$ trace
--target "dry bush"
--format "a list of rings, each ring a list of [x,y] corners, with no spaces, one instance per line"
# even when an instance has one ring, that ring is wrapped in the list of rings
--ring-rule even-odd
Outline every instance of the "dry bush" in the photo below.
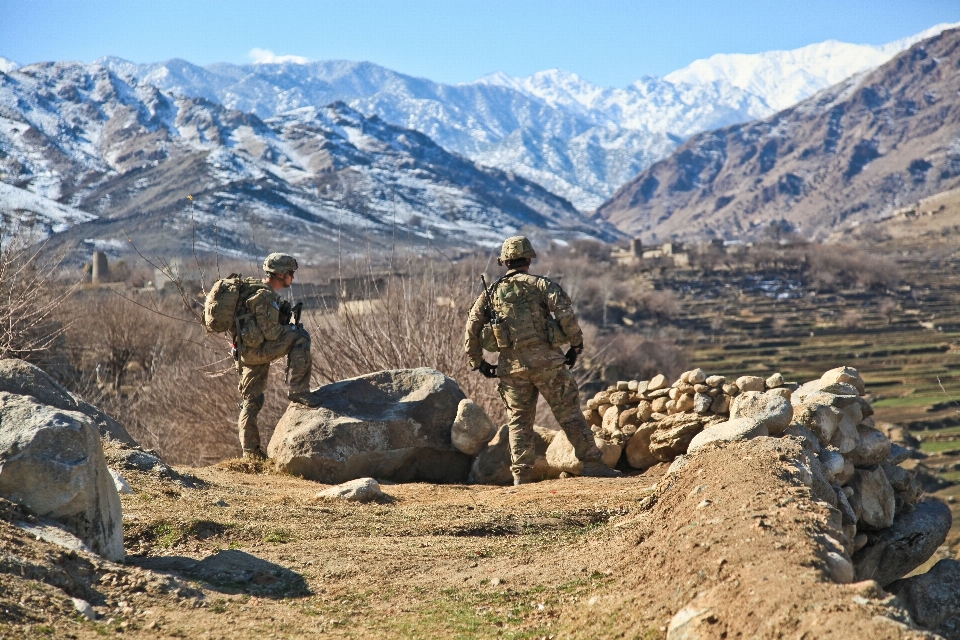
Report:
[[[831,288],[837,286],[859,286],[870,289],[887,289],[893,287],[899,280],[899,269],[894,261],[886,257],[868,253],[858,248],[842,245],[810,245],[804,249],[807,266],[807,276],[813,285],[823,288]]]
[[[579,380],[602,379],[604,371],[612,369],[617,372],[617,377],[622,380],[627,379],[648,380],[661,372],[670,379],[674,379],[687,369],[689,360],[687,354],[671,341],[646,336],[636,333],[625,331],[602,333],[590,324],[583,325],[585,345],[584,357],[575,370]]]
[[[463,348],[464,329],[468,311],[479,293],[479,264],[472,263],[458,267],[436,263],[427,263],[411,275],[391,278],[382,290],[376,290],[379,299],[362,304],[340,304],[337,309],[323,309],[310,315],[308,328],[312,336],[315,375],[323,382],[331,382],[387,369],[431,367],[456,380],[466,395],[482,406],[494,421],[501,421],[505,413],[494,382],[471,370]]]

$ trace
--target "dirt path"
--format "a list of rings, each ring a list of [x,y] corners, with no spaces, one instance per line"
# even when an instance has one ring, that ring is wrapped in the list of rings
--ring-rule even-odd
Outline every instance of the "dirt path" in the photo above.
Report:
[[[557,480],[515,488],[479,486],[387,485],[388,502],[364,505],[316,500],[321,485],[291,477],[240,472],[237,464],[192,470],[200,487],[186,488],[148,474],[127,473],[136,494],[123,497],[128,564],[83,567],[84,560],[58,559],[59,551],[4,523],[1,540],[6,557],[31,558],[23,578],[11,567],[0,589],[0,635],[7,637],[87,637],[290,638],[321,636],[359,638],[545,638],[664,638],[672,616],[700,594],[702,637],[900,638],[918,635],[890,618],[896,611],[868,586],[836,586],[820,572],[822,547],[812,538],[827,531],[826,514],[792,473],[788,455],[772,449],[741,454],[719,451],[703,454],[678,476],[668,476],[653,490],[657,477]],[[59,568],[75,574],[90,572],[101,618],[96,622],[79,622],[61,592],[30,577]]]

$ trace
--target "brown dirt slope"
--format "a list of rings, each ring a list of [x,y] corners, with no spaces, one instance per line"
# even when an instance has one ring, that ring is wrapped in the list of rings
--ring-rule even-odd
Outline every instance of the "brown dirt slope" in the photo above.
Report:
[[[794,459],[802,454],[790,439],[759,439],[737,447],[700,452],[679,474],[657,477],[557,480],[508,489],[479,486],[385,485],[388,500],[367,505],[316,500],[321,484],[263,472],[235,463],[196,470],[192,486],[147,473],[125,472],[137,493],[123,497],[128,564],[117,565],[70,555],[11,526],[8,512],[1,523],[0,636],[93,638],[122,633],[122,637],[297,638],[304,637],[397,638],[664,638],[671,618],[693,600],[704,610],[698,637],[885,638],[921,637],[902,623],[903,613],[873,585],[835,585],[820,571],[825,547],[816,537],[831,532],[826,509],[812,499]],[[66,593],[92,601],[101,619],[89,623],[72,615]],[[54,577],[66,572],[75,585]]]
[[[669,157],[636,176],[597,211],[623,231],[641,235],[647,240],[681,237],[741,237],[773,220],[787,219],[807,237],[824,238],[831,231],[857,221],[874,220],[910,202],[960,185],[960,155],[955,142],[960,131],[960,74],[956,73],[960,57],[960,30],[955,29],[913,46],[873,72],[841,83],[767,119],[695,135]]]

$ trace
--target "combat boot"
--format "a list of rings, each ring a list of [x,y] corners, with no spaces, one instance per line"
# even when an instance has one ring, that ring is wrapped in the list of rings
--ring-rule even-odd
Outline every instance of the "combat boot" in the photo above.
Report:
[[[580,475],[584,477],[592,477],[611,478],[622,477],[623,473],[617,470],[611,468],[601,462],[592,461],[584,462],[583,470]]]
[[[529,472],[525,473],[513,473],[513,485],[518,486],[524,484],[529,484],[535,482],[535,480]]]
[[[320,402],[311,391],[304,391],[302,392],[291,392],[288,394],[288,398],[291,402],[303,405],[310,408],[315,408],[320,406]]]

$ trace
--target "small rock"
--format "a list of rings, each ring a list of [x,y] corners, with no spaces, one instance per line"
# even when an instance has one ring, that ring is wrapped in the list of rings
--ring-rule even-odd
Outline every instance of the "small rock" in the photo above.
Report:
[[[697,413],[703,414],[709,411],[714,399],[704,393],[697,393],[693,398],[693,410]]]
[[[112,478],[115,486],[119,494],[123,494],[127,495],[135,493],[134,492],[128,483],[118,471],[108,467],[108,471]]]
[[[676,457],[668,468],[666,474],[675,474],[681,471],[685,467],[686,467],[689,461],[689,457],[685,455],[680,455]]]
[[[652,378],[649,382],[647,387],[647,391],[653,391],[658,390],[663,388],[667,386],[667,381],[666,377],[662,374],[658,374]]]
[[[705,372],[700,367],[689,372],[687,379],[688,384],[700,384],[705,382],[706,376]]]
[[[629,385],[630,381],[619,381],[616,383],[616,387],[618,391],[629,391]]]
[[[836,479],[843,476],[845,458],[834,449],[822,448],[818,456],[827,479],[833,484],[840,484]]]
[[[821,376],[820,380],[827,384],[840,383],[845,383],[854,387],[859,395],[865,395],[865,386],[858,370],[852,367],[843,366],[827,371]]]
[[[857,426],[858,440],[858,446],[846,456],[855,467],[866,467],[882,463],[889,458],[891,447],[891,442],[884,434],[875,428],[861,424]]]
[[[891,443],[890,453],[886,463],[893,465],[898,465],[906,460],[911,456],[911,450],[896,443]]]
[[[490,580],[490,586],[491,586],[495,587],[500,585],[504,582],[503,581],[500,577],[495,577]]]
[[[647,422],[641,424],[626,445],[625,452],[628,464],[632,467],[638,469],[645,469],[661,461],[658,458],[652,455],[649,448],[650,444],[650,436],[657,428],[657,423],[653,422]]]
[[[638,381],[634,380],[630,380],[632,381],[628,381],[627,390],[635,393],[638,389]]]
[[[316,497],[328,499],[340,499],[359,502],[368,502],[380,498],[384,496],[377,481],[372,478],[359,478],[329,488],[318,493]]]
[[[784,377],[779,372],[773,374],[765,380],[765,385],[767,389],[774,389],[783,386],[785,382]]]
[[[697,504],[696,509],[702,509],[708,507],[712,505],[712,501],[708,499],[704,499],[704,500]]]
[[[854,493],[849,500],[850,504],[857,515],[859,527],[869,529],[882,529],[892,526],[895,515],[895,500],[894,491],[882,469],[876,468],[873,470],[857,469],[850,483]]]
[[[693,410],[695,406],[695,401],[694,396],[687,394],[681,394],[675,401],[675,406],[676,410],[681,412]]]
[[[752,418],[736,418],[728,421],[715,424],[695,435],[692,439],[687,449],[687,453],[694,453],[712,443],[727,442],[737,442],[768,435],[768,430],[764,424]]]
[[[496,433],[497,427],[487,415],[483,408],[471,400],[465,398],[460,401],[455,419],[451,428],[451,437],[453,445],[459,450],[467,455],[474,456],[480,453]]]
[[[570,473],[566,472],[561,472],[558,477],[562,479],[565,479],[573,477]]]
[[[759,392],[763,392],[765,389],[765,381],[762,377],[756,376],[741,376],[736,381],[736,386],[739,388],[740,392],[754,391]]]
[[[729,396],[735,396],[740,393],[740,389],[735,383],[731,383],[727,382],[722,385],[723,392]]]
[[[728,414],[731,400],[731,396],[725,393],[721,393],[714,398],[710,408],[711,411],[716,414]]]
[[[770,389],[766,391],[767,394],[779,396],[779,397],[783,398],[789,402],[792,396],[792,392],[789,388],[785,387],[777,387],[779,388]]]
[[[96,619],[97,615],[90,603],[85,600],[78,598],[71,598],[73,605],[77,612],[87,620],[92,621]]]
[[[723,386],[726,381],[725,377],[721,375],[713,375],[706,378],[705,382],[708,386],[718,388]]]
[[[855,578],[855,571],[852,563],[842,555],[834,551],[830,551],[826,553],[825,563],[826,565],[826,571],[833,581],[840,584],[847,584],[853,582]]]

